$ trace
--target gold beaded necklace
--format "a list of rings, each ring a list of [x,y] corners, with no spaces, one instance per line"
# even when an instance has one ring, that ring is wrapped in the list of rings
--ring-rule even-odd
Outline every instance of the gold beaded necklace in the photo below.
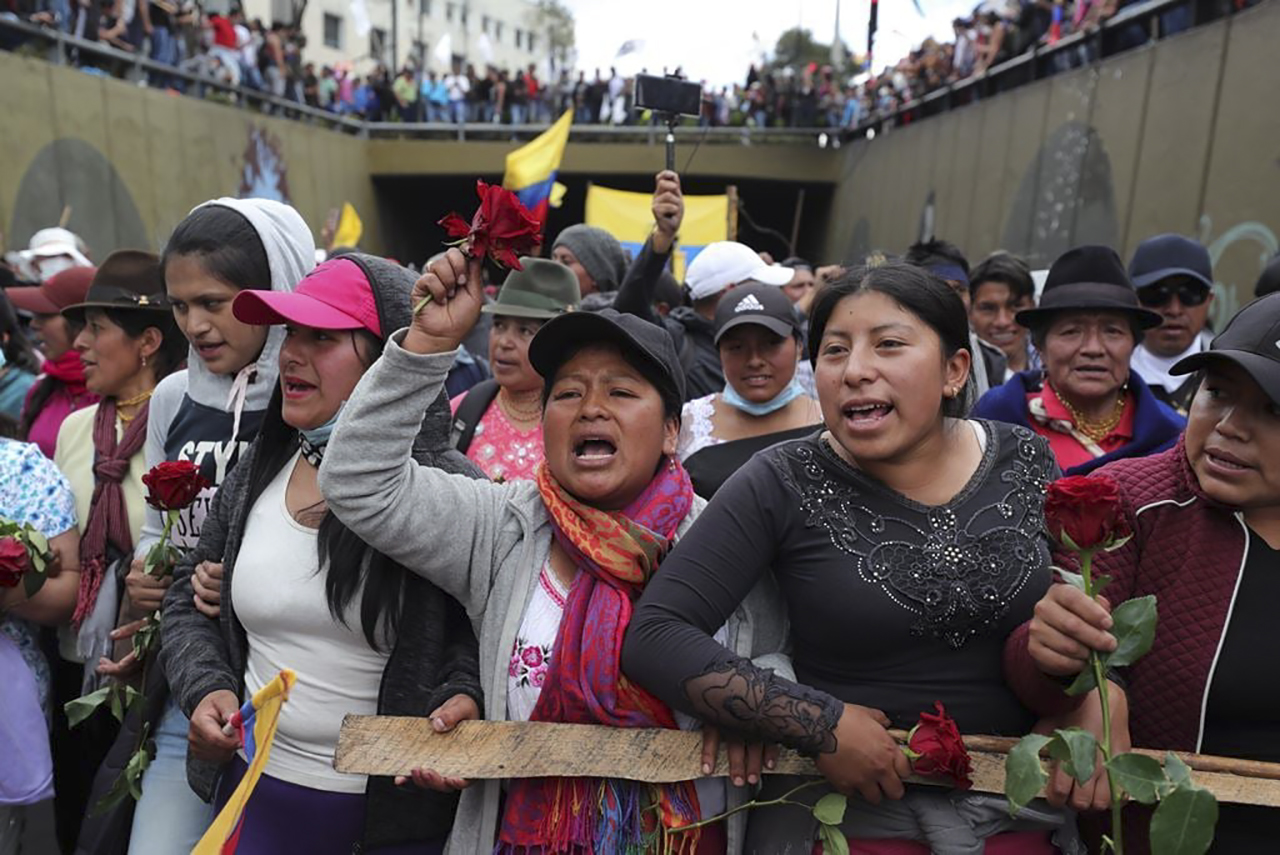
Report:
[[[138,414],[126,415],[121,412],[122,408],[130,408],[138,406],[147,401],[153,395],[154,389],[142,393],[132,398],[116,402],[116,411],[117,417],[122,424],[127,425],[135,419]]]
[[[541,400],[541,390],[536,390],[537,397],[535,405],[531,407],[527,405],[521,407],[503,387],[499,392],[498,399],[501,407],[509,419],[516,422],[529,423],[541,420],[543,410]]]
[[[1123,389],[1114,406],[1110,415],[1100,420],[1090,420],[1054,388],[1054,393],[1071,415],[1075,429],[1095,443],[1101,442],[1117,427],[1123,416],[1126,404],[1126,396]]]

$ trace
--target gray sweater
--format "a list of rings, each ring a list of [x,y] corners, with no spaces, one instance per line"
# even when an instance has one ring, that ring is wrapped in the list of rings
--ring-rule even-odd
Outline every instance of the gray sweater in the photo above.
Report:
[[[553,527],[535,484],[529,480],[497,483],[472,480],[415,463],[409,455],[421,412],[439,393],[455,354],[415,355],[399,347],[405,331],[392,335],[381,358],[368,370],[344,408],[320,470],[320,485],[331,511],[363,540],[456,598],[469,613],[479,639],[480,680],[485,694],[485,713],[488,720],[507,720],[508,659],[543,565],[549,558]],[[755,588],[727,625],[727,646],[791,678],[789,659],[775,654],[783,649],[787,620],[771,576]],[[486,780],[464,791],[447,849],[448,853],[489,853],[492,849],[499,820],[500,782]],[[730,824],[730,852],[740,851],[744,821]],[[706,502],[699,499],[676,535],[682,536]],[[745,793],[730,788],[730,807],[745,799]]]

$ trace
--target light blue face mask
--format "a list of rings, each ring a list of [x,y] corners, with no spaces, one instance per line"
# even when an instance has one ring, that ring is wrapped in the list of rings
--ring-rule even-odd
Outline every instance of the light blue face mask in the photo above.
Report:
[[[805,390],[797,378],[793,377],[792,381],[776,396],[767,402],[757,403],[748,401],[736,392],[731,384],[726,383],[722,396],[723,402],[750,415],[759,417],[767,415],[784,407],[797,398],[805,394]]]
[[[315,449],[322,449],[327,443],[345,405],[345,400],[332,417],[325,423],[315,428],[299,431],[303,438]]]

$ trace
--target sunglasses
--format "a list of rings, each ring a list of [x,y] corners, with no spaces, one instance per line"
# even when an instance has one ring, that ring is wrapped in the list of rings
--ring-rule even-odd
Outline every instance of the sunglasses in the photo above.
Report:
[[[1193,307],[1201,305],[1207,301],[1210,295],[1210,289],[1198,282],[1183,281],[1158,283],[1138,289],[1139,300],[1144,306],[1155,307],[1167,305],[1176,294],[1182,306]]]

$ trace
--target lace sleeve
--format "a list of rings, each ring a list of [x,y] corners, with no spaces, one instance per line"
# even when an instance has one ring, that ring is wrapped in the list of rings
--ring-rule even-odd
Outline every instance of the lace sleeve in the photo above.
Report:
[[[834,752],[837,744],[834,731],[843,711],[843,704],[830,695],[783,679],[745,659],[735,658],[715,665],[700,675],[689,678],[682,686],[697,716],[741,735],[780,743],[810,755]]]

